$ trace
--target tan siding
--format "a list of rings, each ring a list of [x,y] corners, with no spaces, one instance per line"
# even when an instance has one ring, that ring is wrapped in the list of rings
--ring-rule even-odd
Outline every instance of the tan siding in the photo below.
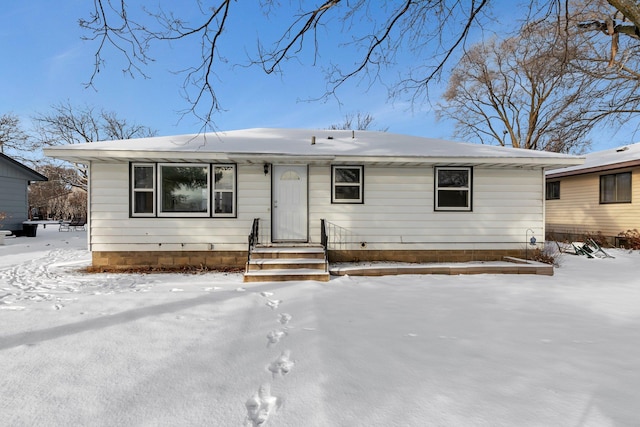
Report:
[[[600,174],[591,174],[565,177],[560,179],[560,199],[546,201],[546,215],[547,231],[554,233],[595,233],[600,232],[607,236],[616,236],[621,232],[630,229],[640,229],[640,168],[632,169],[632,203],[606,204],[599,204],[599,186]],[[616,173],[626,171],[617,169]]]

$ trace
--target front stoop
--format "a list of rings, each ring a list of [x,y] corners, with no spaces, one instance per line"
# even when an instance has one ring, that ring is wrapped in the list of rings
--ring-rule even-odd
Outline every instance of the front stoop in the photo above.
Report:
[[[259,246],[253,249],[244,276],[244,282],[296,281],[304,280],[329,281],[328,265],[325,260],[324,249],[320,246]]]

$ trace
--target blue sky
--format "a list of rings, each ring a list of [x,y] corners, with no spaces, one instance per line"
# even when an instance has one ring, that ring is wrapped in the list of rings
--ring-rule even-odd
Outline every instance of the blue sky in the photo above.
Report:
[[[106,63],[95,81],[95,89],[84,87],[91,75],[96,44],[81,40],[83,33],[78,24],[78,18],[88,16],[92,2],[87,0],[31,0],[24,2],[6,2],[0,13],[0,47],[3,59],[0,68],[0,113],[15,113],[27,124],[36,113],[47,113],[52,105],[67,101],[74,105],[88,105],[116,112],[119,117],[150,127],[162,135],[198,132],[202,125],[189,115],[181,119],[180,111],[189,106],[180,95],[183,77],[171,73],[183,67],[183,60],[193,53],[193,46],[157,44],[151,54],[158,60],[145,70],[151,78],[125,76],[122,72],[122,58],[112,53],[106,55]],[[310,58],[303,58],[305,63],[292,62],[285,68],[284,75],[267,75],[257,68],[232,67],[232,63],[246,60],[246,51],[254,51],[258,32],[268,32],[272,29],[260,15],[236,12],[234,30],[225,35],[227,50],[221,53],[230,61],[218,69],[219,82],[217,89],[224,110],[214,118],[218,129],[227,130],[256,127],[326,128],[331,124],[341,122],[345,114],[359,111],[373,115],[376,120],[374,128],[386,127],[391,132],[450,139],[453,131],[451,123],[438,122],[428,104],[417,105],[401,99],[389,100],[385,85],[353,80],[339,91],[340,104],[333,98],[323,101],[306,102],[300,100],[322,95],[325,87],[321,68],[312,66]],[[635,142],[634,128],[595,141],[594,148],[601,149]],[[319,63],[326,63],[329,56],[348,55],[348,50],[336,49],[324,53]],[[410,63],[412,58],[399,56],[398,70]],[[432,90],[432,101],[437,102],[437,87]],[[392,69],[386,77],[390,83],[395,73]],[[238,1],[233,7],[241,7]]]

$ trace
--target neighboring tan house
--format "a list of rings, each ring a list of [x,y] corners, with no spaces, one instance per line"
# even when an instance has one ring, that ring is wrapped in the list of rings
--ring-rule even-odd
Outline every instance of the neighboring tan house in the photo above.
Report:
[[[546,175],[546,225],[548,238],[563,240],[580,240],[587,234],[603,234],[611,244],[620,244],[618,235],[629,230],[640,229],[640,143],[586,154],[585,164],[548,171]]]
[[[46,177],[4,154],[0,152],[0,214],[3,214],[4,219],[0,221],[0,229],[5,230],[10,230],[16,234],[21,234],[23,229],[23,222],[29,220],[28,187],[31,181],[48,181]]]
[[[287,129],[250,129],[217,133],[159,137],[60,146],[45,149],[45,155],[90,165],[88,208],[89,242],[94,267],[117,268],[137,266],[243,266],[248,259],[248,235],[257,248],[273,245],[310,246],[325,244],[330,261],[401,261],[426,262],[498,260],[507,255],[521,256],[532,233],[542,242],[544,234],[544,169],[581,164],[583,158],[555,153],[455,142],[382,132]]]

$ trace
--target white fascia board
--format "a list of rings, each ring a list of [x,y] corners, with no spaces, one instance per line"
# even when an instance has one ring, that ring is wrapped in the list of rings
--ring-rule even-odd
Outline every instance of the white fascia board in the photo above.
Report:
[[[521,165],[529,167],[534,166],[541,167],[562,167],[572,165],[579,165],[584,162],[584,158],[558,157],[559,158],[549,157],[430,157],[414,156],[410,157],[368,156],[335,156],[334,162],[338,163],[356,163],[411,164],[423,164],[454,165],[458,164],[471,165],[509,165],[514,166]]]
[[[96,150],[86,149],[80,150],[74,149],[51,148],[42,150],[46,156],[74,162],[85,163],[92,161],[98,161],[102,160],[109,161],[154,161],[152,160],[164,161],[174,159],[200,161],[230,161],[227,153],[217,153],[192,151],[154,151],[136,150],[132,151],[116,150]]]

